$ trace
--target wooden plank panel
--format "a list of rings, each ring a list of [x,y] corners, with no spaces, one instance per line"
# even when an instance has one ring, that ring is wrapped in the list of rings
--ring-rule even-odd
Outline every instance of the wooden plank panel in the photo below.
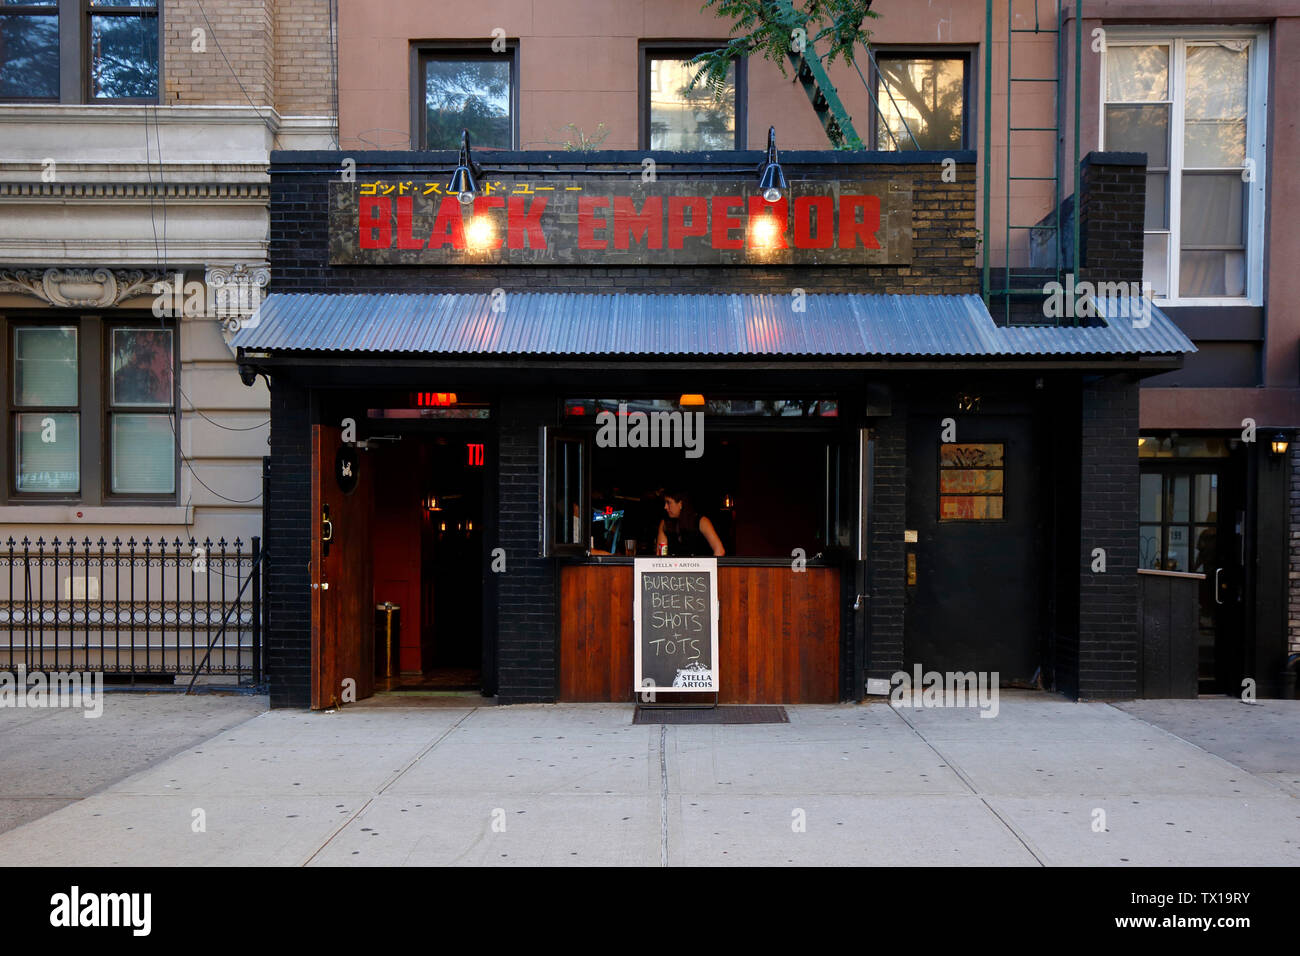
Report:
[[[573,566],[561,568],[561,623],[559,693],[561,700],[578,702],[629,701],[633,699],[632,618],[632,568],[625,566]]]
[[[719,660],[721,703],[822,703],[838,701],[840,618],[839,570],[831,568],[813,568],[797,573],[786,567],[720,567],[718,580],[720,611]],[[629,701],[633,699],[633,571],[629,566],[580,565],[561,568],[559,679],[559,694],[562,701]]]

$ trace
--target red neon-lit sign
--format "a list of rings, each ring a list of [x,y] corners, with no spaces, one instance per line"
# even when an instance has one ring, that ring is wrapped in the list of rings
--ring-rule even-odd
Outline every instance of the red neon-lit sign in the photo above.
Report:
[[[484,445],[481,443],[467,443],[467,464],[470,466],[484,466]]]
[[[414,406],[419,407],[447,407],[457,403],[457,393],[445,392],[417,392],[414,397]]]

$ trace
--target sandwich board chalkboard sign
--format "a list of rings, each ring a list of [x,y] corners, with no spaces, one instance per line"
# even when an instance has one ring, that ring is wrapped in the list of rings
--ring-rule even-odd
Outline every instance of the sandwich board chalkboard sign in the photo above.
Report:
[[[638,693],[653,688],[661,691],[718,693],[718,629],[717,562],[715,558],[682,558],[654,557],[636,559],[634,571],[634,631],[635,635],[634,676]]]

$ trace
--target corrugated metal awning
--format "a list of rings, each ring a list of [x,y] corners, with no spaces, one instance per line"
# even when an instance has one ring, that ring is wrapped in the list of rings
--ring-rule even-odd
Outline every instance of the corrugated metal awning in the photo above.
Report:
[[[447,355],[573,356],[890,357],[1012,358],[1026,356],[1172,356],[1195,351],[1194,345],[1159,309],[1145,301],[1146,313],[1137,311],[1138,299],[1099,303],[1111,317],[1078,327],[998,327],[978,295],[806,294],[801,312],[790,294],[508,293],[497,312],[490,294],[270,294],[231,344],[255,352],[417,353]]]

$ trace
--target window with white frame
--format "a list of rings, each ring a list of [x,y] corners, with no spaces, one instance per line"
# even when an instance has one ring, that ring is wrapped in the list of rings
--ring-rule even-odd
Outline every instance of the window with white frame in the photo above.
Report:
[[[1151,283],[1154,296],[1170,304],[1262,303],[1263,169],[1265,138],[1266,44],[1260,31],[1200,28],[1158,33],[1108,28],[1102,66],[1101,144],[1104,150],[1145,152],[1148,156],[1145,218],[1144,281]]]

